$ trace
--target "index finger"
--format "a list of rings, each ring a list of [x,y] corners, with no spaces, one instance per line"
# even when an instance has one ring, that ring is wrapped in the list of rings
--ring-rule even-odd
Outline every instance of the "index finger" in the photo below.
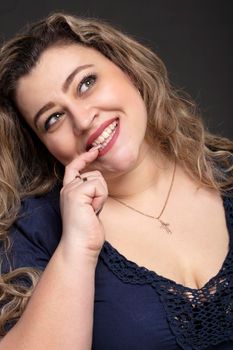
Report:
[[[63,186],[64,186],[74,180],[76,175],[84,169],[85,167],[96,159],[98,155],[100,146],[98,146],[91,148],[88,152],[84,152],[65,167],[65,172],[63,180]]]

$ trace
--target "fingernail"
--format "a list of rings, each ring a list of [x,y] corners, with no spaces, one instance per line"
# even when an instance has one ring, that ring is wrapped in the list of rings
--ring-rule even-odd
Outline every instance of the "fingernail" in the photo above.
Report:
[[[97,150],[101,148],[101,145],[98,145],[93,147],[87,152],[91,152]]]

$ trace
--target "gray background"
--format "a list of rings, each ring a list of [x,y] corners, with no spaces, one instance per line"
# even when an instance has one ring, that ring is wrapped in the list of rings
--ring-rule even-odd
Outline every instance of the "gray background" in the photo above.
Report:
[[[83,16],[96,17],[108,21],[156,51],[166,64],[172,84],[188,92],[196,102],[209,130],[217,134],[233,139],[233,128],[232,113],[233,107],[232,90],[233,72],[232,68],[233,56],[232,40],[233,18],[233,0],[146,0],[142,1],[132,0],[119,0],[115,1],[109,0],[75,0],[41,1],[25,0],[6,1],[0,0],[0,31],[1,41],[9,38],[27,23],[40,18],[54,11],[61,10]]]

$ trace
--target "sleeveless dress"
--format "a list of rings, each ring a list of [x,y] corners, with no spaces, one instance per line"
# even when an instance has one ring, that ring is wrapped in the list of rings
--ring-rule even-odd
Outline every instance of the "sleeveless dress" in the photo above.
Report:
[[[118,252],[109,242],[105,242],[100,253],[96,269],[95,288],[93,340],[92,350],[233,350],[233,198],[223,197],[223,202],[229,235],[229,251],[217,275],[212,277],[201,289],[192,289],[176,283],[130,261]],[[21,215],[12,228],[10,234],[12,246],[9,256],[13,268],[29,266],[44,270],[58,244],[61,236],[61,222],[59,208],[59,190],[55,188],[52,192],[42,197],[25,199],[22,203]],[[2,274],[9,270],[8,262],[1,248]]]

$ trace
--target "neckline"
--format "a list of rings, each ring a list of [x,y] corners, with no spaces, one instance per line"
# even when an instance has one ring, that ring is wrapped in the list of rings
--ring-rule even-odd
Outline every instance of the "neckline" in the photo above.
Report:
[[[223,203],[225,215],[225,220],[228,231],[229,236],[228,251],[217,273],[206,282],[202,287],[198,288],[192,288],[181,284],[169,278],[159,274],[155,271],[147,268],[145,266],[139,265],[135,262],[127,258],[122,254],[114,247],[112,245],[109,241],[105,240],[104,246],[108,248],[120,258],[124,262],[129,266],[133,267],[137,271],[142,273],[146,272],[147,276],[151,276],[153,280],[159,280],[178,288],[184,291],[194,293],[200,293],[211,285],[214,280],[216,280],[223,271],[225,266],[228,262],[229,258],[232,253],[233,237],[233,221],[230,223],[229,211],[227,205],[228,197],[222,196]],[[232,206],[233,204],[233,197],[232,199]]]

